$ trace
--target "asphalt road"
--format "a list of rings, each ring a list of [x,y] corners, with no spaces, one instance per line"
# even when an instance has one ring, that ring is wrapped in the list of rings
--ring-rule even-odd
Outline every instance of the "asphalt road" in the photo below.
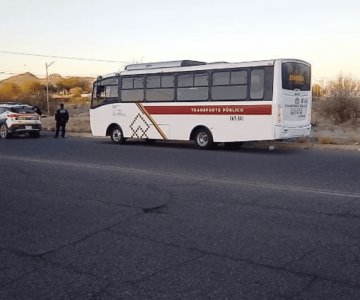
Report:
[[[269,151],[263,147],[252,147],[234,151],[227,151],[221,148],[213,151],[202,151],[186,144],[163,144],[147,145],[143,143],[113,144],[108,140],[87,138],[54,139],[48,135],[38,139],[16,138],[0,141],[0,299],[360,299],[360,152],[292,149],[280,149]]]

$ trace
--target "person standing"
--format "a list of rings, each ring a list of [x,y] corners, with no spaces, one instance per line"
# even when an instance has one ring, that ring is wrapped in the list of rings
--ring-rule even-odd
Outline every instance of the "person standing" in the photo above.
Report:
[[[60,129],[61,127],[61,135],[64,139],[65,137],[65,131],[66,123],[68,122],[69,118],[69,114],[67,110],[67,109],[64,108],[64,103],[63,105],[61,102],[60,107],[56,112],[55,114],[56,128],[55,138],[57,138],[59,134]]]

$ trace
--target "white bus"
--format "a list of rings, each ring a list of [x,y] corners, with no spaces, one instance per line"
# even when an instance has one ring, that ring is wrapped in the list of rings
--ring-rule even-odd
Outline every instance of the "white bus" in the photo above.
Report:
[[[94,136],[110,136],[115,143],[124,143],[127,139],[164,140],[193,140],[198,148],[206,149],[217,143],[232,145],[247,141],[279,140],[310,136],[311,126],[311,65],[305,61],[294,59],[276,59],[260,61],[237,63],[228,63],[224,62],[208,63],[187,60],[153,63],[146,63],[127,65],[123,71],[100,77],[94,82],[90,111],[90,119],[91,129]]]

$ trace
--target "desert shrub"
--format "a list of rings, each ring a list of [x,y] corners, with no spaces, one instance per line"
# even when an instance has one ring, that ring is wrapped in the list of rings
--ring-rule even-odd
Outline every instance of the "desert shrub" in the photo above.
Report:
[[[80,87],[75,87],[70,89],[70,94],[71,92],[72,97],[77,98],[77,97],[81,97],[82,92],[83,94],[83,89]]]
[[[327,117],[331,119],[336,124],[344,122],[350,120],[355,120],[360,117],[360,100],[359,95],[360,87],[359,82],[354,80],[351,76],[343,76],[341,73],[335,80],[329,82],[326,88],[327,96],[326,100],[322,102],[321,109],[322,113]]]

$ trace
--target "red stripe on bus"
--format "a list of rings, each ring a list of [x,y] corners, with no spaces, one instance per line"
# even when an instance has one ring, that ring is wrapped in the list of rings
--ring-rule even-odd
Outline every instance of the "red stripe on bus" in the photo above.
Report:
[[[272,111],[272,105],[223,105],[205,106],[201,105],[187,106],[147,106],[143,105],[144,109],[150,114],[179,114],[186,115],[184,114],[195,115],[271,115]]]

